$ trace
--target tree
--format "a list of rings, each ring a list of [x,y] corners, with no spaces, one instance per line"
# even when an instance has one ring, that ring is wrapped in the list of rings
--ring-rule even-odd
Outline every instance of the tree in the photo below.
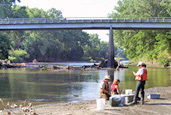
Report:
[[[7,59],[8,59],[8,54],[9,54],[8,50],[10,49],[10,42],[8,38],[6,38],[8,37],[0,33],[0,59],[4,59],[2,60]]]
[[[48,17],[52,18],[61,19],[63,18],[62,13],[60,10],[56,10],[55,8],[52,8],[48,10],[47,13]]]
[[[35,31],[8,31],[2,32],[4,36],[4,37],[9,38],[9,39],[11,50],[8,49],[9,54],[6,55],[6,59],[8,56],[9,58],[12,62],[24,62],[22,61],[28,62],[34,60],[32,59],[36,59],[39,61],[46,61],[44,62],[53,61],[69,61],[88,60],[86,61],[94,60],[99,61],[107,58],[108,44],[107,42],[101,42],[97,34],[91,35],[87,34],[87,33],[80,30],[41,30],[37,31],[33,30]],[[63,19],[62,12],[53,8],[47,11],[42,10],[44,9],[31,8],[23,6],[19,6],[13,5],[11,11],[11,17],[14,18],[47,18]]]
[[[166,30],[162,31],[152,30],[116,30],[114,31],[115,37],[115,41],[119,47],[124,49],[124,53],[126,54],[129,59],[138,61],[139,60],[149,61],[156,62],[160,62],[165,65],[168,61],[160,61],[163,60],[169,60],[171,55],[170,51],[171,51],[170,31]],[[171,11],[171,7],[168,7],[171,5],[171,1],[167,0],[135,0],[119,0],[118,2],[118,6],[115,7],[113,12],[108,16],[111,17],[170,17]],[[163,59],[162,60],[163,55],[168,55]],[[162,53],[165,52],[164,54]]]
[[[22,6],[17,6],[15,5],[12,7],[13,13],[12,12],[13,16],[12,18],[29,18],[29,16],[27,12],[28,7]]]
[[[90,57],[94,60],[99,60],[100,56],[100,40],[97,34],[90,34],[90,39],[89,40],[90,44],[87,52],[89,56],[92,56]]]
[[[100,60],[104,60],[108,58],[108,44],[110,43],[103,41],[101,41],[100,44]]]
[[[84,58],[85,60],[98,61],[102,60],[107,59],[108,53],[108,42],[100,41],[100,39],[98,35],[96,34],[91,34],[89,35],[90,37],[88,44],[84,46]]]
[[[12,17],[12,11],[10,10],[12,10],[11,6],[15,4],[17,1],[20,2],[20,0],[1,0],[0,3],[0,18],[5,18],[10,17],[8,18]]]
[[[48,16],[46,12],[47,11],[42,10],[44,9],[33,8],[29,8],[27,7],[26,11],[28,16],[30,17],[28,18],[47,18]]]
[[[26,59],[29,58],[29,54],[24,50],[20,49],[19,50],[15,50],[14,52],[14,50],[10,50],[9,53],[9,60],[12,62],[22,62]]]

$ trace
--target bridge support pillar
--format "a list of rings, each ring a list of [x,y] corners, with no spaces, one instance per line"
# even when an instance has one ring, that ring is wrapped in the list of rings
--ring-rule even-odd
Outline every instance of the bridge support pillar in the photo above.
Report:
[[[113,30],[111,25],[109,32],[109,41],[108,54],[108,65],[107,63],[108,68],[114,68],[114,44],[113,40],[114,42],[113,37]]]

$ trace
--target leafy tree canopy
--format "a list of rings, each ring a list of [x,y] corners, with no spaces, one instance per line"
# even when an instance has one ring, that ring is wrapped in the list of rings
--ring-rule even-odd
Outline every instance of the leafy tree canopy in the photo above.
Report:
[[[41,30],[37,31],[33,30],[34,31],[7,31],[1,32],[3,36],[0,36],[1,41],[0,44],[4,44],[0,47],[2,53],[1,53],[0,57],[1,59],[5,59],[9,58],[12,62],[29,62],[35,59],[39,61],[44,61],[48,62],[49,61],[53,62],[58,61],[77,61],[81,60],[92,61],[98,61],[103,59],[107,59],[108,44],[109,43],[100,41],[100,39],[97,34],[94,34],[90,35],[85,32],[81,30]],[[12,5],[11,7],[10,5],[10,12],[7,11],[8,9],[4,7],[4,9],[3,13],[10,18],[50,18],[63,19],[62,13],[61,11],[54,8],[49,9],[48,11],[44,11],[43,9],[31,8],[23,6]]]
[[[167,30],[139,30],[116,30],[114,31],[115,41],[118,46],[124,49],[124,53],[126,54],[129,59],[138,61],[139,60],[149,61],[154,62],[158,62],[161,64],[166,65],[168,64],[170,59],[171,59],[171,37],[170,35],[171,31]],[[170,4],[171,6],[171,1],[169,0],[119,0],[118,2],[118,6],[115,7],[113,12],[108,16],[111,17],[170,17],[171,15],[171,9]]]

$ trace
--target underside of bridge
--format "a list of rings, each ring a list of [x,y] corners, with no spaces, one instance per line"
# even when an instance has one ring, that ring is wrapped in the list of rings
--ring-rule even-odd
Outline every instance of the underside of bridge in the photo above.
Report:
[[[110,27],[109,34],[109,39],[108,58],[108,65],[107,63],[108,68],[113,68],[115,67],[114,55],[114,44],[113,33],[113,29],[120,30],[118,29],[124,30],[122,29],[132,30],[136,29],[137,30],[144,30],[142,29],[149,30],[157,29],[160,30],[170,30],[171,28],[171,18],[169,17],[116,17],[114,18],[93,18],[95,19],[90,18],[86,18],[70,19],[69,18],[58,20],[60,19],[42,18],[18,18],[4,19],[0,19],[0,31],[7,30],[42,30],[61,29],[109,29]]]

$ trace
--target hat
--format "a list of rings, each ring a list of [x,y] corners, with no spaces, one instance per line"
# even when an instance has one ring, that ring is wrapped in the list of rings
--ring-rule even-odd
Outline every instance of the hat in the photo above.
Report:
[[[137,66],[144,65],[146,64],[143,62],[139,62],[137,65]]]
[[[110,79],[110,77],[111,76],[107,75],[106,74],[105,79]]]

